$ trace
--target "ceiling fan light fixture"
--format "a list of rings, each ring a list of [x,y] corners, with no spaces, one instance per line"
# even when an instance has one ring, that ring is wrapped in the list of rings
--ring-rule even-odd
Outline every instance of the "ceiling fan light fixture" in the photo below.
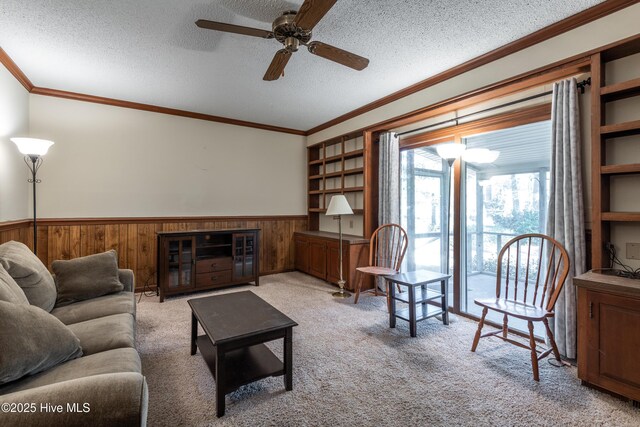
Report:
[[[293,52],[297,52],[300,45],[307,46],[310,53],[351,68],[360,71],[368,66],[368,59],[324,43],[315,41],[310,43],[313,28],[335,4],[338,0],[305,0],[298,11],[285,11],[273,21],[271,31],[200,19],[195,22],[198,27],[213,30],[233,33],[269,39],[275,38],[278,42],[282,43],[283,47],[275,55],[263,78],[267,81],[273,81],[284,75],[284,69]]]
[[[291,52],[296,52],[298,49],[300,42],[297,38],[293,37],[289,37],[285,39],[284,45],[287,50]]]

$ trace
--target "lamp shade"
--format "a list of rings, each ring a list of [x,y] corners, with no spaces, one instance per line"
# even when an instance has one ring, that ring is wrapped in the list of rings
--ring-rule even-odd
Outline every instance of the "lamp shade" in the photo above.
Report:
[[[500,154],[500,151],[491,150],[484,148],[472,148],[465,151],[462,156],[463,160],[470,163],[476,163],[481,164],[488,163],[492,163],[497,160]]]
[[[325,215],[333,215],[331,216],[340,215],[345,215],[354,214],[345,196],[343,195],[334,195],[331,199],[327,210]]]
[[[41,139],[24,137],[15,137],[9,139],[16,144],[19,150],[22,154],[29,155],[34,155],[41,156],[47,153],[49,147],[55,143],[53,141]]]
[[[439,156],[444,159],[449,160],[455,159],[461,156],[464,151],[465,153],[466,147],[464,144],[452,143],[447,143],[443,144],[436,145],[436,150]]]

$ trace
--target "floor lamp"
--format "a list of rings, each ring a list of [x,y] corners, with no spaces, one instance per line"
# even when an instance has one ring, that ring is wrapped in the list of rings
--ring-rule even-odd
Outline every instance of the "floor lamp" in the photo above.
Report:
[[[331,199],[325,215],[329,216],[337,216],[339,224],[339,279],[338,283],[340,290],[332,294],[334,297],[347,298],[351,296],[351,294],[344,291],[345,280],[343,278],[343,258],[342,219],[342,215],[351,215],[353,212],[345,196],[343,195],[334,195]]]
[[[37,254],[37,238],[36,193],[36,184],[42,181],[36,178],[36,176],[38,170],[42,163],[42,157],[54,143],[54,142],[47,140],[32,138],[14,137],[16,138],[10,138],[17,146],[19,150],[24,156],[24,161],[32,174],[32,178],[28,179],[28,182],[33,184],[33,250],[34,254]]]

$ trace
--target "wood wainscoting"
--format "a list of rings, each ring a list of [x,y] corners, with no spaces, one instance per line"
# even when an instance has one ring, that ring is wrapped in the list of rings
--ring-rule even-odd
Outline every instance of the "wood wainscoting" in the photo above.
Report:
[[[206,229],[261,228],[260,249],[260,275],[264,275],[294,270],[295,262],[293,236],[294,232],[307,230],[307,216],[206,217],[112,218],[70,219],[46,219],[38,220],[38,256],[50,270],[52,261],[59,259],[70,259],[102,252],[113,248],[117,251],[120,267],[134,270],[136,278],[136,288],[141,291],[145,285],[155,289],[157,256],[156,239],[156,232]],[[0,223],[0,243],[12,240],[23,242],[31,248],[33,239],[32,220],[17,221]]]

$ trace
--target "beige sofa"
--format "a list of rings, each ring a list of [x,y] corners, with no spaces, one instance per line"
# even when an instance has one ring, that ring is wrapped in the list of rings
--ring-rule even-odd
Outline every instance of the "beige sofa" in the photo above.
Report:
[[[133,271],[118,269],[117,278],[123,286],[121,291],[79,301],[60,306],[56,304],[49,312],[34,308],[33,300],[37,300],[37,289],[23,288],[31,306],[23,309],[37,310],[37,316],[56,316],[79,340],[82,355],[42,371],[34,373],[0,385],[0,402],[3,406],[0,415],[0,425],[23,426],[146,426],[148,398],[147,384],[141,372],[141,361],[135,346],[136,312]],[[10,273],[11,268],[2,268],[2,245],[0,245],[0,269]],[[7,334],[20,334],[21,330],[3,332]],[[6,311],[13,306],[3,302]]]

